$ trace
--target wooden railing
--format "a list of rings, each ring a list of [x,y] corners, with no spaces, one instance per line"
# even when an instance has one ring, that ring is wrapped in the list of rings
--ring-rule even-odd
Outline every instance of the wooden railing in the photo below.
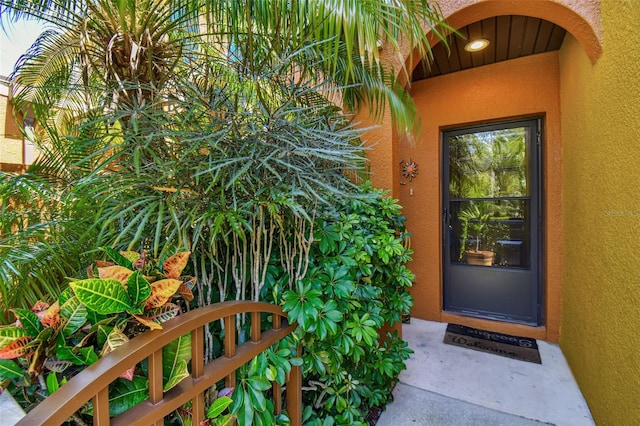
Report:
[[[238,368],[294,331],[296,324],[287,324],[286,317],[279,306],[259,302],[231,301],[208,306],[185,313],[163,323],[163,329],[144,332],[88,367],[53,393],[26,415],[18,424],[23,426],[42,425],[61,425],[89,400],[93,400],[94,425],[163,425],[163,418],[188,401],[192,401],[193,425],[199,425],[205,414],[204,394],[206,390],[224,378],[227,386],[235,386],[235,373]],[[110,418],[108,387],[122,373],[145,358],[148,359],[149,383],[149,398],[114,418]],[[191,374],[168,392],[163,392],[163,377],[162,348],[174,340],[191,332],[192,351]],[[225,328],[224,355],[206,364],[204,360],[204,325],[223,318]],[[301,425],[301,368],[293,366],[286,383],[286,408],[293,426]],[[235,317],[243,313],[251,313],[251,340],[236,347]],[[261,331],[260,313],[270,313],[273,317],[272,330]],[[274,384],[274,395],[276,414],[281,412],[282,391],[278,384]]]

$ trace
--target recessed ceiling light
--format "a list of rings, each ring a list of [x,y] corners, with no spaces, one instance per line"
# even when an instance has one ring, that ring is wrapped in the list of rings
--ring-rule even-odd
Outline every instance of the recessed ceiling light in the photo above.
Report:
[[[477,39],[471,41],[465,45],[464,49],[469,52],[476,52],[482,50],[488,46],[490,42],[486,39]]]

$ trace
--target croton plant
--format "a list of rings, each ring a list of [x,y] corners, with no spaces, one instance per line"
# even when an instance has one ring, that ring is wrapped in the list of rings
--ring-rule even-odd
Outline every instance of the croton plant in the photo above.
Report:
[[[73,280],[67,289],[52,303],[39,302],[31,309],[13,309],[16,319],[15,323],[0,327],[0,378],[3,388],[8,388],[27,411],[80,371],[146,329],[161,329],[164,322],[180,313],[179,299],[189,302],[193,299],[192,288],[195,278],[181,275],[191,253],[186,251],[178,253],[168,258],[160,265],[154,265],[146,257],[144,252],[121,252],[108,248],[103,248],[112,261],[98,261],[87,269],[87,279]],[[110,415],[117,415],[148,397],[148,383],[143,363],[132,367],[110,386]],[[189,374],[187,366],[191,356],[189,333],[163,348],[164,372],[164,391],[168,390]],[[79,421],[93,414],[90,403],[74,416]]]

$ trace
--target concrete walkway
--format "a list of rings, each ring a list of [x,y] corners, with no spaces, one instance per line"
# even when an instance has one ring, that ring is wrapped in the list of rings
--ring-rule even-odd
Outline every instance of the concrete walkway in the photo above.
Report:
[[[12,397],[9,392],[6,390],[0,393],[0,426],[13,426],[21,419],[26,415],[20,406]]]
[[[403,324],[403,337],[415,352],[407,362],[407,370],[401,373],[399,382],[394,391],[394,401],[389,404],[376,426],[432,425],[451,426],[492,425],[519,426],[547,424],[562,426],[590,426],[594,425],[589,409],[573,377],[558,345],[538,341],[542,365],[517,360],[442,343],[447,324],[424,321],[412,318],[410,324]]]

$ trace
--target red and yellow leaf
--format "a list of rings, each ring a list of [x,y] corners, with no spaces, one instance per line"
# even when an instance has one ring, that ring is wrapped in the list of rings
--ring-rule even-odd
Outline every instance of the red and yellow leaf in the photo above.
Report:
[[[127,280],[134,272],[122,266],[108,266],[110,267],[98,268],[99,278],[104,279],[114,279],[126,285]]]
[[[41,320],[42,325],[52,327],[54,328],[60,324],[60,317],[59,312],[60,308],[57,301],[46,310],[44,315]]]
[[[146,250],[142,250],[142,252],[139,256],[137,260],[131,262],[134,270],[144,270],[145,265],[146,261]]]
[[[182,276],[179,278],[190,290],[193,289],[197,281],[196,277],[190,276]]]
[[[134,366],[132,367],[124,372],[125,373],[120,374],[119,377],[125,379],[132,382],[135,370],[135,366]]]
[[[115,266],[116,265],[112,262],[99,260],[96,260],[95,264],[97,268],[102,268],[111,266]]]
[[[163,305],[163,306],[145,311],[145,318],[159,324],[163,323],[176,316],[180,313],[180,308],[178,305],[171,303],[167,303]]]
[[[33,348],[28,346],[30,338],[25,336],[26,337],[20,337],[12,341],[12,342],[0,349],[0,359],[13,359],[28,354]]]
[[[162,326],[158,323],[154,321],[150,318],[137,315],[134,314],[133,317],[137,319],[140,323],[148,327],[153,330],[156,329],[162,329]]]
[[[157,281],[151,284],[151,294],[146,301],[146,305],[147,309],[160,307],[166,303],[176,292],[182,283],[180,280],[174,279],[162,279],[164,280]]]
[[[176,294],[181,296],[184,300],[189,302],[193,300],[194,300],[194,296],[192,292],[189,288],[188,286],[183,283],[182,282],[176,292]]]
[[[165,261],[163,265],[163,271],[165,275],[169,278],[178,278],[181,274],[188,261],[191,252],[189,251],[178,253],[172,256]]]
[[[23,328],[15,326],[4,326],[0,327],[0,347],[3,347],[14,341],[19,338],[26,337],[26,332]]]
[[[43,311],[49,308],[50,305],[48,303],[41,301],[39,301],[35,303],[31,309],[34,312],[38,312]]]

